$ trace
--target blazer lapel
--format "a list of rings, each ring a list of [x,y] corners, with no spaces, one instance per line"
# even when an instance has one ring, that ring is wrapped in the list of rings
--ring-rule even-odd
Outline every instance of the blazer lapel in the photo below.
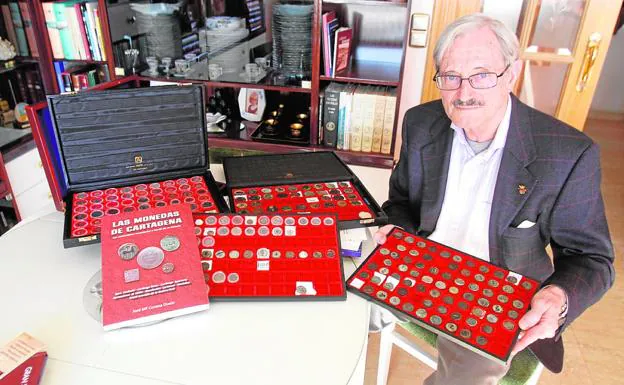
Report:
[[[512,94],[512,110],[509,129],[501,161],[493,197],[489,228],[490,258],[492,263],[500,265],[504,262],[500,254],[498,240],[502,233],[510,224],[536,187],[538,180],[527,168],[535,158],[535,148],[530,128],[531,122],[528,109]]]
[[[421,151],[423,170],[423,188],[420,215],[420,231],[421,235],[427,236],[432,233],[435,228],[441,209],[444,198],[452,144],[453,135],[453,131],[450,127],[450,120],[444,116],[431,126],[430,133],[430,141],[424,144]]]

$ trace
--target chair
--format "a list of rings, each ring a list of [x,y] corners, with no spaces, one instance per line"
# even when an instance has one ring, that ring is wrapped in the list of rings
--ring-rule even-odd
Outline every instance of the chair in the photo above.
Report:
[[[380,347],[377,378],[377,385],[386,385],[388,374],[391,355],[393,345],[396,345],[404,350],[412,356],[418,359],[433,369],[437,369],[437,358],[427,352],[415,343],[407,339],[396,330],[396,326],[402,327],[411,334],[416,336],[426,344],[432,346],[436,346],[437,335],[423,328],[412,322],[399,322],[393,321],[383,327],[381,331]],[[512,361],[511,366],[506,376],[501,380],[500,385],[536,385],[543,369],[543,365],[539,361],[527,348],[516,355]]]

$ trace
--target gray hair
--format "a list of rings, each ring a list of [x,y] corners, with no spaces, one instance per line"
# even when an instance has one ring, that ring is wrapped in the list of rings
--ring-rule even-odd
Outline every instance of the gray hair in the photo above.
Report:
[[[500,21],[492,18],[481,13],[475,13],[459,18],[447,26],[440,36],[435,46],[433,55],[436,68],[436,72],[440,69],[441,61],[446,51],[458,37],[470,31],[484,27],[488,27],[496,36],[501,48],[501,52],[506,65],[510,65],[518,58],[519,44],[517,36],[506,26]]]

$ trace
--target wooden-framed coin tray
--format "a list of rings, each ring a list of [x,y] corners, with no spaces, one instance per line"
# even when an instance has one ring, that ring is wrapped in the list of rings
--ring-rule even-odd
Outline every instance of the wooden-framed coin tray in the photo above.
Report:
[[[384,225],[388,218],[355,174],[338,157],[335,153],[328,151],[315,152],[260,155],[224,158],[223,162],[228,194],[232,211],[244,215],[265,213],[286,215],[331,212],[338,215],[339,227],[343,229],[365,226]]]
[[[500,363],[509,361],[511,351],[519,334],[518,320],[527,312],[532,298],[540,286],[539,282],[430,240],[406,232],[394,227],[383,245],[378,245],[347,281],[347,290],[395,312],[407,316],[417,324],[435,333],[440,334],[469,349]]]
[[[345,300],[346,293],[336,216],[329,214],[307,215],[248,215],[226,214],[194,214],[195,226],[205,280],[208,286],[211,300]]]
[[[190,85],[106,90],[74,94],[48,95],[48,105],[53,132],[46,137],[46,145],[57,153],[55,189],[61,192],[65,207],[64,248],[100,242],[99,223],[102,215],[113,215],[124,210],[140,210],[172,204],[186,204],[196,211],[214,211],[225,212],[229,210],[210,171],[205,116],[204,91],[202,85]]]

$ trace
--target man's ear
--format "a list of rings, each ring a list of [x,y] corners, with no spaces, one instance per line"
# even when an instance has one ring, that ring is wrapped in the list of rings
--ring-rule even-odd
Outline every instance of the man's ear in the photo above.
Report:
[[[514,86],[518,80],[521,76],[522,72],[523,62],[519,59],[518,59],[513,62],[508,70],[510,74],[508,86],[510,92],[513,92]]]

